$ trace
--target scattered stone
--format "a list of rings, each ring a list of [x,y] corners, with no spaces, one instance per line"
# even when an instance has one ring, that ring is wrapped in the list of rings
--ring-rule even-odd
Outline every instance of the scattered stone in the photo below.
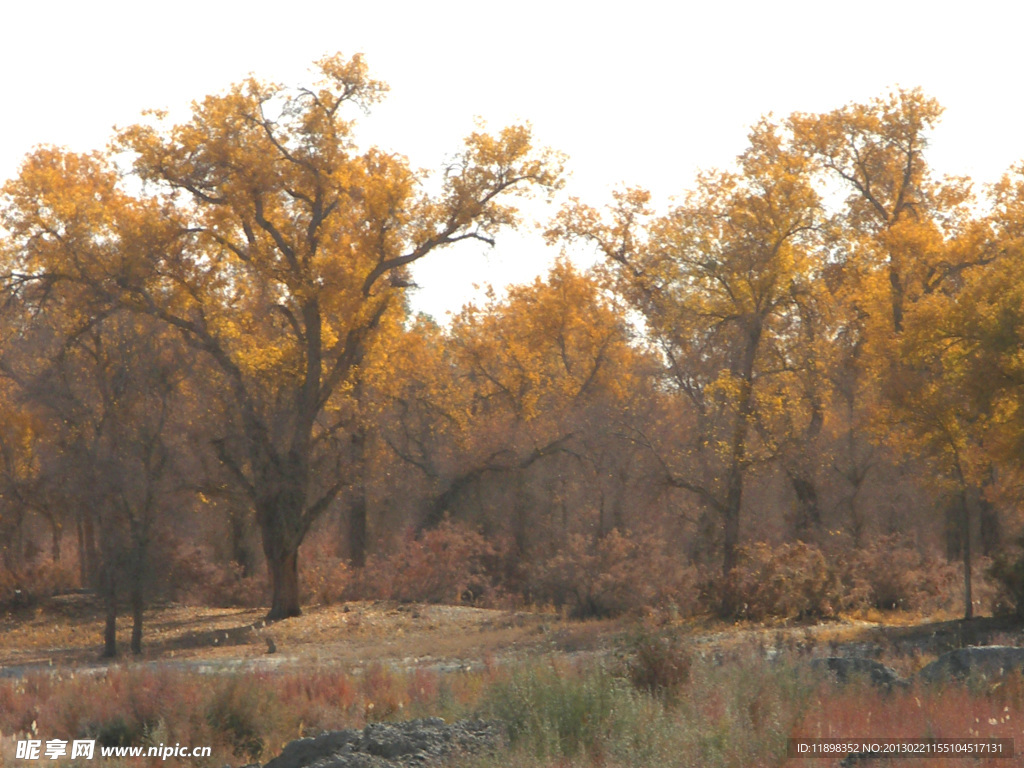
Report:
[[[830,673],[839,684],[846,684],[856,679],[867,679],[874,685],[888,689],[908,685],[895,670],[875,660],[859,657],[847,657],[834,656],[816,659],[811,660],[811,668],[819,672],[824,671]]]
[[[984,678],[996,678],[1015,671],[1024,671],[1024,648],[1008,646],[974,646],[947,652],[919,671],[918,678],[926,682],[933,683],[951,680],[961,680],[974,675]]]
[[[316,737],[296,740],[287,745],[279,756],[267,763],[265,768],[408,768],[438,765],[440,760],[454,753],[475,753],[499,748],[507,742],[504,726],[496,721],[474,720],[459,721],[449,725],[439,718],[428,718],[398,723],[372,723],[362,730],[352,729],[327,733]]]

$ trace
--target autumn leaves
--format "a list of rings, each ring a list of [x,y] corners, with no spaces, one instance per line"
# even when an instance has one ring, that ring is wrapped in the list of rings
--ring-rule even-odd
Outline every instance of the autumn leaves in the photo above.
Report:
[[[977,216],[966,181],[934,179],[923,155],[940,107],[918,91],[903,91],[865,105],[757,124],[734,169],[704,173],[675,207],[660,214],[640,188],[620,191],[603,211],[574,200],[555,215],[547,234],[554,247],[596,249],[602,261],[586,274],[560,259],[547,279],[511,291],[506,301],[466,309],[448,330],[408,316],[409,264],[464,241],[489,242],[518,221],[515,198],[561,187],[563,158],[535,147],[525,127],[473,133],[439,176],[435,194],[403,157],[356,145],[351,112],[377,102],[385,90],[358,57],[321,60],[320,82],[292,89],[251,79],[195,104],[190,120],[169,126],[160,117],[121,132],[107,153],[76,155],[48,148],[37,150],[4,188],[2,260],[10,327],[45,328],[65,352],[43,344],[30,351],[14,332],[4,339],[7,371],[28,389],[70,349],[93,361],[97,399],[108,387],[99,346],[114,325],[154,339],[154,370],[187,356],[189,368],[159,402],[168,415],[130,439],[155,441],[172,417],[205,429],[202,445],[219,469],[207,486],[235,490],[254,513],[273,586],[270,619],[299,612],[298,552],[310,527],[334,505],[367,515],[366,468],[376,450],[425,477],[429,488],[416,525],[458,510],[458,496],[483,476],[521,470],[559,455],[561,477],[592,471],[605,483],[639,465],[657,487],[683,496],[666,506],[701,510],[704,541],[727,573],[736,565],[752,470],[778,468],[800,509],[794,535],[812,538],[824,519],[821,450],[867,439],[860,427],[870,423],[946,463],[958,494],[995,482],[990,447],[1011,443],[1018,394],[1017,309],[991,281],[1016,284],[1022,197],[1012,175],[996,190],[989,213]],[[161,483],[155,473],[145,492],[125,500],[124,521],[143,520]],[[622,488],[606,488],[620,500],[598,514],[598,536],[622,525]],[[529,539],[529,515],[512,525],[514,535]],[[987,382],[975,374],[982,362],[1001,375]],[[571,503],[559,490],[567,534]]]

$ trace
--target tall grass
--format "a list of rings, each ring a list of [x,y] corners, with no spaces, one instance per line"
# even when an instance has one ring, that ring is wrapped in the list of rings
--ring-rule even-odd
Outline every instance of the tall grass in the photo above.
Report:
[[[429,669],[404,671],[377,664],[359,673],[329,667],[255,674],[211,675],[138,667],[97,674],[35,674],[20,680],[0,680],[0,764],[12,763],[17,738],[96,738],[104,744],[213,746],[211,759],[183,761],[196,768],[269,761],[290,740],[334,729],[361,727],[371,721],[441,716],[449,720],[473,716],[501,719],[507,726],[510,744],[501,754],[464,757],[462,768],[494,768],[511,765],[527,768],[647,768],[742,768],[783,765],[789,737],[968,737],[1015,736],[1024,717],[1024,680],[1019,676],[967,685],[917,686],[886,693],[863,682],[840,688],[812,676],[805,663],[768,663],[754,651],[722,663],[686,655],[686,675],[675,675],[680,659],[672,645],[654,644],[644,654],[641,646],[630,658],[583,664],[547,660],[511,668],[492,665],[483,670],[443,674]],[[998,762],[1004,768],[1024,763],[1020,758]]]
[[[599,665],[586,668],[550,664],[518,671],[489,687],[480,710],[507,723],[516,766],[695,766],[708,767],[777,765],[784,759],[788,737],[801,718],[814,689],[806,675],[784,665],[769,666],[752,660],[720,668],[709,663],[694,663],[688,681],[670,698],[632,685],[626,677]],[[471,762],[475,765],[502,764],[491,757]]]

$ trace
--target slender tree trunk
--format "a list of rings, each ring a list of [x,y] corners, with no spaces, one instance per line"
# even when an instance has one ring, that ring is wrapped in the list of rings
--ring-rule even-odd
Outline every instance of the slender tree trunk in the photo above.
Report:
[[[251,577],[255,569],[255,557],[247,536],[247,515],[246,510],[233,507],[228,516],[231,544],[231,560],[241,568],[241,577],[246,578]]]
[[[53,562],[57,563],[61,562],[62,552],[62,526],[55,516],[50,515],[49,521],[51,530],[51,555]]]
[[[94,521],[92,511],[87,509],[82,512],[82,532],[83,542],[82,551],[84,555],[83,561],[85,578],[83,584],[95,585],[99,576],[99,560],[97,550]]]
[[[803,540],[821,527],[821,516],[817,492],[812,480],[799,470],[786,470],[797,500],[797,514],[794,526],[797,539]]]
[[[348,523],[348,539],[350,559],[354,567],[361,568],[365,566],[367,553],[367,506],[364,485],[360,482],[355,491],[349,510]]]
[[[992,556],[999,550],[1003,534],[1002,528],[997,508],[979,492],[978,505],[978,515],[980,527],[980,536],[983,556]]]
[[[349,547],[350,559],[354,567],[361,568],[365,566],[367,551],[367,515],[366,482],[367,469],[366,458],[366,431],[361,427],[354,430],[351,440],[353,449],[353,463],[358,476],[353,488],[353,495],[349,511]]]
[[[970,538],[970,520],[969,507],[965,490],[961,489],[960,494],[962,551],[963,552],[964,588],[965,610],[964,619],[969,620],[973,618],[972,564],[972,550]]]
[[[82,516],[78,516],[76,520],[77,548],[79,572],[79,580],[82,587],[90,587],[86,559],[84,527]]]
[[[106,568],[103,577],[103,587],[105,602],[105,618],[104,647],[101,658],[115,658],[117,651],[116,624],[117,614],[116,577],[110,568]]]
[[[728,483],[726,505],[723,511],[723,576],[727,578],[736,567],[739,542],[740,526],[740,514],[742,502],[743,482],[742,471],[738,466],[734,466],[730,472]]]
[[[131,651],[133,655],[140,655],[142,651],[143,619],[144,617],[144,590],[140,579],[136,579],[136,582],[132,585],[131,594],[131,598],[133,625],[131,639]]]

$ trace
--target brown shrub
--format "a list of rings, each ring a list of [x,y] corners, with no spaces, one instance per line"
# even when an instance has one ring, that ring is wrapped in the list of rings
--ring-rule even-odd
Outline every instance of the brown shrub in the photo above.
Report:
[[[345,595],[352,599],[371,598],[413,602],[446,603],[476,602],[493,598],[498,589],[498,574],[502,556],[501,550],[482,535],[462,523],[445,521],[439,527],[424,532],[418,537],[410,530],[397,550],[386,556],[370,556],[365,568],[351,583]]]
[[[353,579],[353,573],[347,562],[337,552],[337,539],[330,529],[321,529],[306,537],[300,552],[300,596],[303,604],[318,603],[329,605],[342,600]]]
[[[236,563],[216,563],[208,551],[189,543],[177,542],[167,548],[167,570],[175,575],[168,594],[171,599],[187,604],[220,607],[246,607],[253,608],[266,605],[269,593],[268,581],[264,572],[244,578],[242,566]]]
[[[837,558],[845,588],[844,608],[875,608],[881,610],[927,611],[947,607],[952,597],[960,594],[957,584],[963,577],[958,565],[949,563],[924,553],[907,537],[897,534],[874,538],[869,545]]]
[[[802,542],[773,546],[762,542],[740,549],[737,566],[728,578],[710,586],[709,592],[714,598],[720,613],[728,617],[758,620],[771,616],[785,618],[825,618],[834,616],[839,608],[842,595],[842,584],[838,573],[831,567],[822,551],[815,546]]]
[[[670,701],[675,699],[688,681],[692,664],[692,655],[682,639],[675,633],[656,633],[645,630],[630,639],[629,648],[631,654],[627,668],[629,679],[638,690],[646,691]]]
[[[995,556],[986,571],[986,575],[996,583],[998,589],[994,607],[995,612],[1002,614],[1013,614],[1024,620],[1024,536],[1021,536]]]
[[[42,560],[14,570],[0,567],[0,609],[14,609],[32,606],[51,596],[80,587],[76,566],[71,562]]]
[[[535,570],[531,585],[531,596],[537,601],[550,603],[557,607],[567,607],[574,617],[607,617],[651,607],[673,607],[678,613],[694,613],[698,606],[697,572],[666,552],[664,542],[653,537],[642,537],[614,530],[598,540],[578,535],[571,536],[565,548]]]

